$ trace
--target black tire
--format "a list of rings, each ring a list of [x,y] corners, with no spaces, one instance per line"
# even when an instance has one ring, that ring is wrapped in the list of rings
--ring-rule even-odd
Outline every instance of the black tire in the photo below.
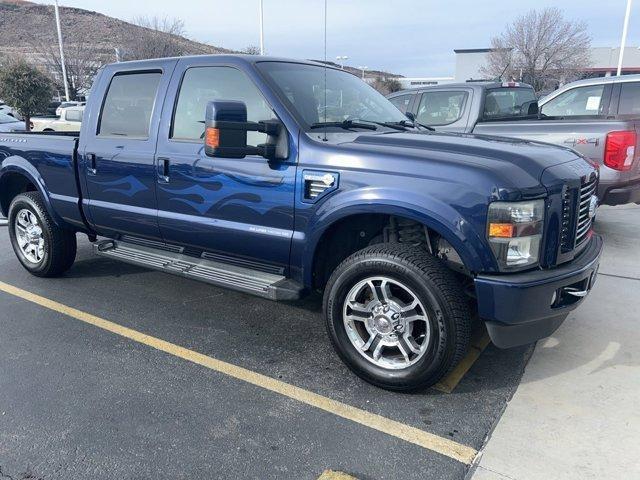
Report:
[[[76,236],[75,232],[56,226],[45,207],[40,192],[29,192],[18,195],[12,202],[9,209],[8,226],[11,243],[15,253],[24,268],[34,275],[40,277],[53,277],[61,275],[71,267],[75,260],[77,248]],[[28,260],[18,244],[16,233],[16,220],[18,213],[24,209],[28,210],[34,214],[38,221],[44,241],[44,256],[37,264]]]
[[[332,274],[325,289],[324,306],[328,332],[337,353],[351,370],[366,381],[382,388],[395,391],[409,391],[422,390],[433,385],[454,368],[467,352],[470,336],[472,320],[468,302],[462,287],[453,274],[437,259],[421,248],[399,244],[381,244],[371,246],[357,252],[343,261]],[[381,275],[399,282],[411,289],[425,308],[431,329],[431,336],[423,356],[414,364],[402,369],[383,368],[365,358],[349,339],[343,317],[343,308],[349,291],[357,284],[365,279]]]

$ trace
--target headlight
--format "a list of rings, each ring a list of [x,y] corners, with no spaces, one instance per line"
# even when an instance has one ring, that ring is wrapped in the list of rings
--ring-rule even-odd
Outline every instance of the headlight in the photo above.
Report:
[[[523,202],[496,202],[489,205],[487,234],[492,249],[501,270],[518,270],[538,263],[540,247],[543,230],[545,204],[543,199]]]

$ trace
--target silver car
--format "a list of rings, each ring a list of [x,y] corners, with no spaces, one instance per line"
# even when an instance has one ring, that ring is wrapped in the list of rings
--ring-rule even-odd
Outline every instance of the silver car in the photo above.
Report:
[[[7,132],[25,131],[25,125],[23,121],[18,120],[14,117],[5,113],[0,112],[0,133]]]

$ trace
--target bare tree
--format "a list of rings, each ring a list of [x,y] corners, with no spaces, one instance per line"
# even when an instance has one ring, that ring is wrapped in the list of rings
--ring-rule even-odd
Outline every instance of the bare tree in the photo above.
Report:
[[[495,78],[501,78],[505,80],[520,79],[533,85],[537,92],[554,87],[558,84],[573,80],[579,76],[579,71],[590,64],[590,50],[591,40],[587,32],[587,25],[583,22],[570,22],[565,19],[560,9],[552,7],[540,11],[532,10],[517,19],[499,36],[493,38],[491,42],[492,50],[488,56],[487,63],[483,69],[483,74]]]
[[[395,78],[383,78],[377,77],[371,85],[372,87],[382,94],[385,95],[398,91],[402,89],[400,82]]]
[[[100,49],[92,40],[91,32],[87,28],[78,27],[65,30],[64,40],[65,60],[67,75],[67,81],[71,98],[77,98],[79,94],[88,91],[98,70],[102,64],[100,60]],[[42,66],[53,75],[57,89],[64,90],[61,58],[58,45],[51,42],[46,38],[34,36],[28,40],[33,50],[42,62]]]
[[[169,57],[182,55],[186,53],[182,42],[185,32],[184,23],[181,19],[153,16],[155,17],[138,17],[134,19],[132,23],[144,28],[135,34],[142,33],[134,39],[123,39],[125,44],[120,50],[124,59],[128,60]]]
[[[243,48],[242,53],[250,55],[260,55],[260,49],[258,46],[254,45],[249,45],[244,50]]]

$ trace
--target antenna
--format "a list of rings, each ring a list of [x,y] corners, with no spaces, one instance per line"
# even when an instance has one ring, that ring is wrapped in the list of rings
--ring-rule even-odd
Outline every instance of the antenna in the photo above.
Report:
[[[327,120],[327,0],[325,0],[324,3],[324,109],[324,122],[325,124],[323,141],[328,141],[327,136],[327,128],[326,124]]]

